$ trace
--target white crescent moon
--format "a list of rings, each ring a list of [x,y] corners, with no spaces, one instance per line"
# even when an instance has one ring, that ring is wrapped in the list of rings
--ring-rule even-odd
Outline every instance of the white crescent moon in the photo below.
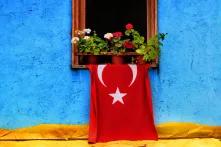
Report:
[[[105,83],[103,81],[102,75],[103,71],[106,66],[107,65],[98,65],[97,70],[98,77],[101,83],[106,87],[107,87]]]
[[[130,68],[132,71],[132,73],[133,77],[131,82],[129,86],[130,87],[134,82],[137,76],[137,65],[132,64],[128,64]]]

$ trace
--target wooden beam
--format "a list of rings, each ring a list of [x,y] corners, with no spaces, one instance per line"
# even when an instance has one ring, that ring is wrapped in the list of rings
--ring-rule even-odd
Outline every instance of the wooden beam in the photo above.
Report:
[[[75,34],[75,31],[78,30],[84,29],[85,28],[86,10],[86,0],[72,0],[72,38]],[[77,54],[75,54],[77,51],[77,47],[76,45],[72,45],[72,67],[79,64],[79,58]]]
[[[76,69],[88,69],[86,65],[75,65],[71,68]],[[155,63],[151,63],[150,66],[152,68],[157,68],[159,66]]]
[[[156,35],[158,30],[157,25],[158,27],[157,22],[157,18],[158,20],[157,15],[158,15],[157,12],[157,0],[147,0],[147,39],[155,35],[155,33]]]

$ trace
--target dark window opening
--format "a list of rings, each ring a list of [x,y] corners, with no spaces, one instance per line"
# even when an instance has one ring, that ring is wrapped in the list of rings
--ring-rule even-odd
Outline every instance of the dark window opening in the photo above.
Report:
[[[147,7],[146,0],[87,0],[86,3],[86,27],[96,31],[99,36],[102,37],[105,33],[110,32],[122,31],[122,33],[125,29],[125,25],[128,23],[132,23],[137,31],[139,31],[142,36],[146,37],[147,35]]]

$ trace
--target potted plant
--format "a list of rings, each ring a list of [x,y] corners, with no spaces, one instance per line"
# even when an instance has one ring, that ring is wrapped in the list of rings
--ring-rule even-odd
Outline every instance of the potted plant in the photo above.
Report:
[[[160,33],[150,38],[147,42],[147,43],[136,49],[136,52],[142,56],[138,56],[137,61],[138,64],[143,64],[147,62],[153,62],[154,60],[158,61],[157,59],[159,55],[160,48],[163,44],[162,42],[165,38],[167,34],[168,33]]]
[[[124,61],[122,56],[121,55],[124,51],[125,53],[125,49],[123,45],[123,41],[122,39],[123,33],[121,32],[116,32],[112,33],[106,33],[104,36],[104,37],[107,41],[108,42],[109,52],[111,52],[113,54],[112,57],[112,63],[115,64],[122,64]]]
[[[134,43],[131,39],[130,33],[129,32],[133,30],[133,25],[131,24],[127,24],[126,27],[126,31],[124,32],[125,36],[124,36],[122,32],[106,33],[104,36],[104,38],[108,41],[109,51],[113,54],[112,57],[112,63],[116,64],[120,64],[124,63],[124,59],[123,57],[124,53],[129,51],[133,51],[134,47]]]
[[[160,33],[152,37],[146,42],[144,37],[137,31],[134,28],[132,24],[128,23],[125,27],[126,29],[124,33],[124,34],[121,32],[107,33],[104,35],[104,39],[100,38],[94,31],[92,34],[90,29],[79,30],[75,32],[76,36],[72,38],[72,43],[76,44],[80,53],[82,53],[88,55],[88,63],[93,64],[97,63],[97,59],[95,55],[103,54],[101,55],[111,54],[112,56],[112,63],[115,64],[123,64],[124,62],[124,55],[128,52],[135,52],[138,54],[137,59],[137,63],[140,64],[144,64],[147,62],[159,61],[157,59],[159,55],[159,50],[162,45],[163,45],[162,42],[165,38],[167,34],[163,33]]]
[[[79,30],[75,32],[77,36],[72,38],[72,43],[76,44],[78,48],[80,53],[84,53],[88,54],[88,63],[91,64],[95,64],[97,63],[97,59],[96,55],[98,55],[102,52],[106,52],[108,50],[107,46],[107,42],[99,37],[94,30],[93,34],[92,32],[91,34],[91,29],[85,29],[83,30]]]
[[[132,23],[131,25],[130,23],[126,25],[126,28],[125,35],[129,37],[130,39],[131,37],[131,44],[133,45],[133,49],[135,49],[135,51],[138,50],[146,48],[145,38],[142,36],[141,36],[139,32],[134,29]],[[138,56],[138,58],[142,58],[142,54],[141,56]],[[140,62],[139,63],[140,65]]]

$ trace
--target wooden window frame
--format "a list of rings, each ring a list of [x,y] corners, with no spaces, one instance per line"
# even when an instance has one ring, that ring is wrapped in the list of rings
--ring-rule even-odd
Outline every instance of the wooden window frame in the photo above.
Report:
[[[86,24],[86,0],[72,0],[72,38],[74,35],[75,30],[81,30],[85,28]],[[147,2],[147,39],[156,34],[157,34],[158,29],[157,24],[157,0],[146,0]],[[83,65],[79,65],[79,59],[78,50],[76,46],[74,45],[72,45],[72,68],[85,68],[85,66]],[[154,68],[157,65],[153,65]],[[156,62],[158,62],[157,60]]]

